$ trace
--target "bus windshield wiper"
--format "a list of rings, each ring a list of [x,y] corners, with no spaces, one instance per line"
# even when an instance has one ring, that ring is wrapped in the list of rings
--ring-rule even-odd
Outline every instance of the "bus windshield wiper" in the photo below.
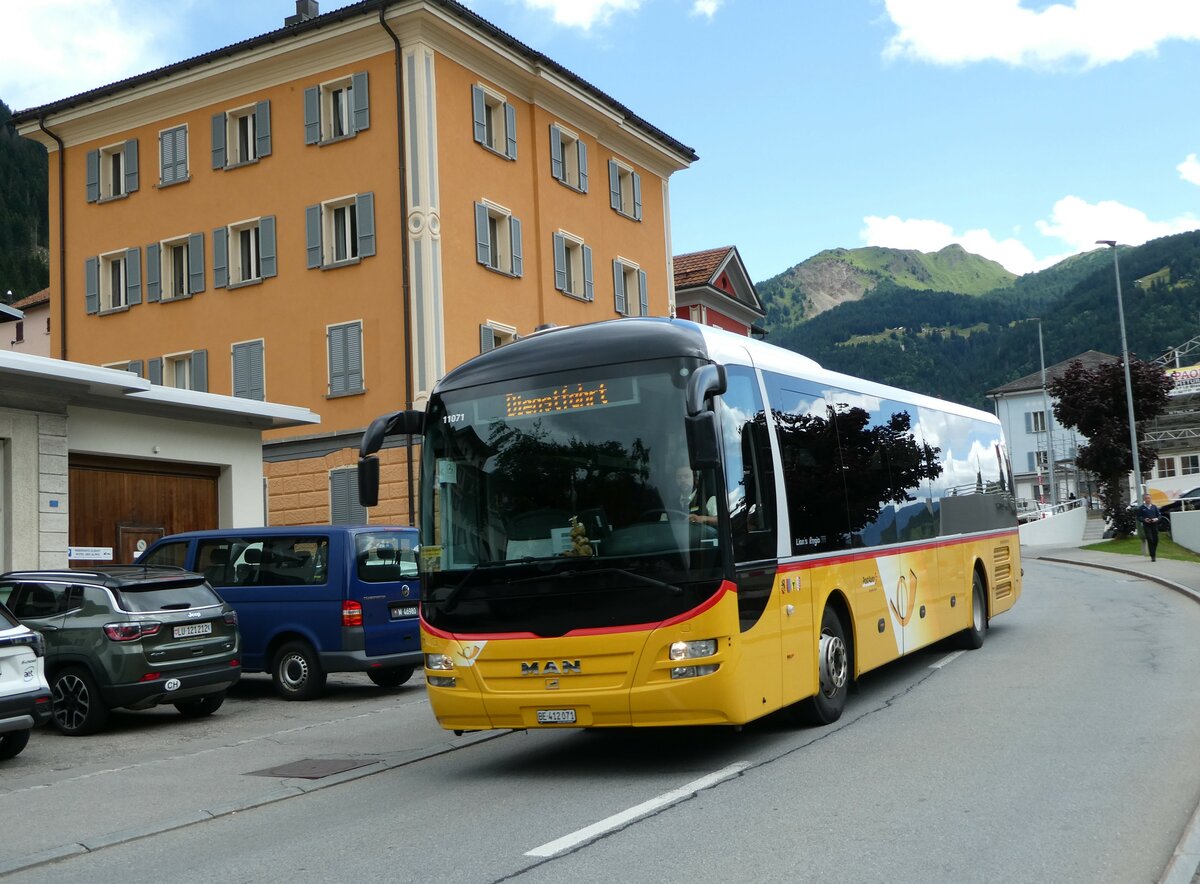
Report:
[[[481,568],[503,567],[511,564],[532,563],[542,558],[554,558],[552,557],[538,557],[527,555],[515,558],[502,560],[482,561],[471,567],[460,582],[451,588],[441,603],[445,606],[446,611],[453,610],[458,596]]]
[[[511,585],[515,585],[542,580],[590,576],[595,575],[614,574],[629,578],[643,585],[652,586],[666,589],[677,595],[682,594],[683,589],[676,585],[621,568],[607,567],[587,570],[568,569],[544,576],[540,575],[511,581]]]

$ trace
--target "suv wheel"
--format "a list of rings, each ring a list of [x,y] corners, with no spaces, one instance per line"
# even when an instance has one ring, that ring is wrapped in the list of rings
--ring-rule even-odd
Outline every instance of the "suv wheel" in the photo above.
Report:
[[[10,732],[0,735],[0,760],[5,760],[13,758],[23,750],[29,741],[32,729]]]
[[[415,672],[415,666],[406,666],[368,670],[368,677],[375,685],[386,688],[396,688],[407,682]]]
[[[225,698],[225,692],[221,691],[181,701],[174,704],[175,708],[186,718],[201,718],[210,715],[222,706]]]
[[[326,681],[326,674],[322,668],[312,647],[307,642],[291,642],[281,647],[274,659],[272,670],[273,683],[278,696],[290,700],[305,700],[312,699],[320,695],[324,689]]]
[[[93,677],[84,669],[72,666],[55,674],[51,683],[54,723],[64,735],[79,736],[94,733],[102,728],[108,721],[109,711],[103,704]]]

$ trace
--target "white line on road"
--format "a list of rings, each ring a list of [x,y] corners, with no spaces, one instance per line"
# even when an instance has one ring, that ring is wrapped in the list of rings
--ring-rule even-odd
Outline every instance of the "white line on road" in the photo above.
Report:
[[[738,775],[751,765],[749,761],[737,763],[693,781],[677,789],[659,796],[572,833],[526,852],[525,856],[546,857],[554,856],[653,813],[688,798],[697,793]]]
[[[951,653],[944,657],[936,663],[930,665],[930,669],[940,669],[947,665],[963,654],[964,650],[959,650]]]

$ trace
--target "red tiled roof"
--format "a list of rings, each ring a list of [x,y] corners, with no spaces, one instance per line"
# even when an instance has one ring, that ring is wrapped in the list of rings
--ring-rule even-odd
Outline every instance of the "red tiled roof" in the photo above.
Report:
[[[732,247],[721,247],[703,251],[673,256],[673,270],[676,289],[699,285],[704,285],[711,281],[717,269],[732,250]]]
[[[48,304],[50,299],[49,288],[46,288],[13,303],[11,307],[20,310],[24,310],[44,304]]]

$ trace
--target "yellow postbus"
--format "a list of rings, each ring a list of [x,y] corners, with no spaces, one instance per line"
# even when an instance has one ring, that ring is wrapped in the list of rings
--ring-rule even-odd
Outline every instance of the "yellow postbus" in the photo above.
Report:
[[[863,673],[950,636],[969,649],[982,645],[990,618],[1008,610],[1020,595],[1021,567],[1011,471],[998,419],[982,411],[825,370],[811,359],[766,343],[678,319],[623,319],[543,331],[472,359],[447,374],[430,395],[427,410],[382,415],[363,436],[359,494],[368,506],[376,501],[380,466],[374,455],[388,435],[414,434],[420,444],[421,631],[427,693],[439,724],[450,730],[743,724],[780,709],[821,725],[840,717],[851,682]]]

